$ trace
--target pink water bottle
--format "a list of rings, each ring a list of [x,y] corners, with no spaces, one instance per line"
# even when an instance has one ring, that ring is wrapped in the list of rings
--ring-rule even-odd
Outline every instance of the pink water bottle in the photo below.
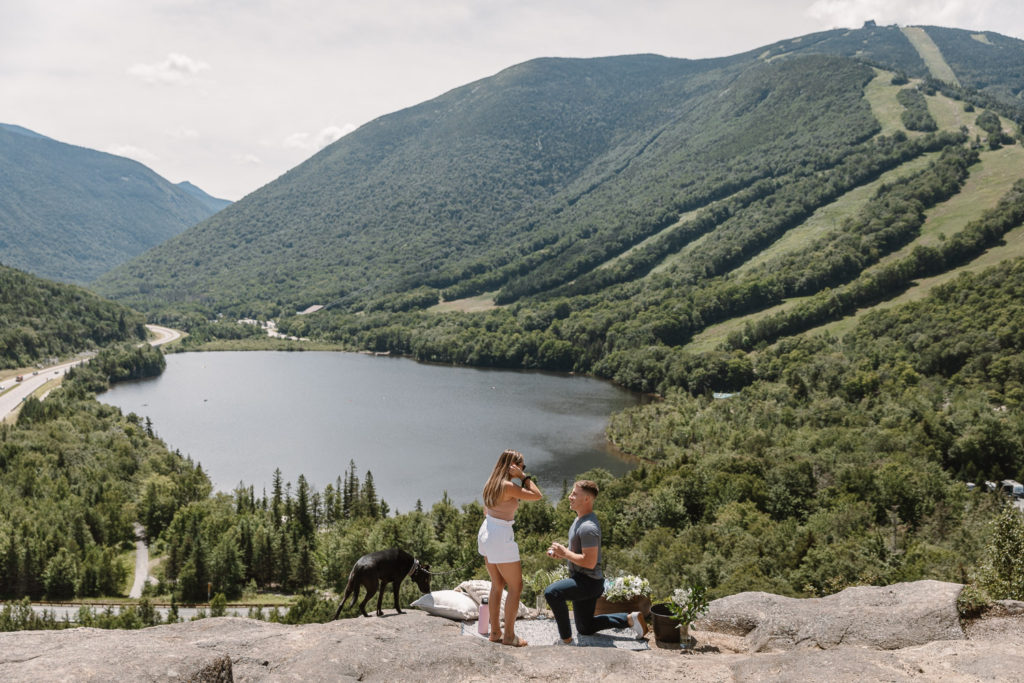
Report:
[[[483,597],[479,606],[478,629],[478,633],[485,636],[489,634],[489,614],[488,599],[487,597]]]

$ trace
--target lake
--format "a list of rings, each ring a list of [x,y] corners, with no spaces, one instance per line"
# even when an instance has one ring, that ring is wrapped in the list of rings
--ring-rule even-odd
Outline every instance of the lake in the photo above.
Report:
[[[98,400],[152,420],[154,430],[169,446],[201,463],[217,490],[231,492],[241,481],[269,494],[274,470],[279,467],[285,481],[295,483],[301,473],[318,492],[344,474],[353,460],[361,482],[371,470],[377,493],[395,511],[410,511],[419,498],[427,509],[446,492],[457,505],[479,499],[482,487],[503,448],[515,448],[523,453],[527,467],[549,499],[558,500],[564,482],[591,468],[602,467],[619,476],[634,467],[607,442],[604,432],[610,413],[638,404],[641,396],[601,380],[548,373],[466,368],[421,364],[409,359],[329,352],[220,352],[168,354],[166,371],[158,378],[116,384]]]

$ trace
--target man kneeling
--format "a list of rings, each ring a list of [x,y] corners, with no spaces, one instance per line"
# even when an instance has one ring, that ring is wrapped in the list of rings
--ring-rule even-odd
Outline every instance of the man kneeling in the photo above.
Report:
[[[601,531],[597,516],[592,512],[599,488],[594,481],[582,480],[575,483],[569,496],[570,508],[578,514],[569,531],[568,547],[556,542],[551,544],[547,554],[568,560],[569,577],[555,582],[546,588],[544,594],[557,622],[560,639],[555,644],[572,644],[572,634],[566,601],[572,601],[577,630],[580,635],[589,635],[605,629],[618,629],[631,627],[641,639],[648,633],[649,627],[640,612],[594,615],[596,602],[604,590],[604,578],[601,569]]]

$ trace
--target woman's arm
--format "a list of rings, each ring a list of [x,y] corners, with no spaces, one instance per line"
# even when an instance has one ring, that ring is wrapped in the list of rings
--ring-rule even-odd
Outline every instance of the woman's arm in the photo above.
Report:
[[[529,479],[525,487],[518,486],[513,482],[506,480],[503,487],[504,499],[516,498],[529,501],[542,499],[543,495],[533,480]]]
[[[503,498],[507,499],[512,498],[516,498],[529,501],[538,500],[543,496],[536,484],[524,471],[518,464],[513,463],[509,468],[509,475],[514,478],[526,479],[523,486],[517,486],[513,482],[506,480],[504,490],[504,494]]]

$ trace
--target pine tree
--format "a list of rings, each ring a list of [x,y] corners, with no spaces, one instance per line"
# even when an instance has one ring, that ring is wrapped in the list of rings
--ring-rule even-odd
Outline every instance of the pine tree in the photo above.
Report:
[[[294,512],[299,534],[303,538],[308,540],[312,538],[314,529],[313,519],[310,513],[309,492],[309,487],[304,475],[300,474],[298,478],[297,497],[294,507]]]
[[[220,539],[211,554],[209,561],[209,568],[210,580],[213,584],[213,588],[218,592],[233,597],[240,595],[244,579],[244,569],[233,534],[229,534]]]
[[[271,506],[272,518],[272,522],[275,528],[280,527],[281,519],[283,513],[282,500],[282,476],[279,468],[275,468],[273,475],[272,486],[272,501]]]
[[[274,536],[274,555],[276,562],[273,568],[274,582],[283,587],[290,587],[290,582],[292,574],[293,548],[288,534],[282,529]]]
[[[298,543],[292,579],[295,586],[301,590],[306,588],[314,584],[316,579],[316,574],[314,562],[310,547],[305,539],[300,539]]]
[[[379,504],[373,480],[372,472],[368,470],[363,483],[362,498],[363,507],[367,516],[374,518],[379,517]]]
[[[266,586],[274,581],[274,569],[276,565],[274,553],[274,544],[270,532],[265,528],[261,528],[257,531],[254,546],[253,568],[251,572],[258,585]]]
[[[336,520],[335,513],[335,489],[333,484],[329,483],[325,488],[322,499],[322,508],[323,510],[322,519],[317,521],[323,524],[332,524]]]
[[[322,500],[321,494],[314,490],[310,496],[310,503],[309,507],[313,530],[317,528],[323,523],[325,507]]]
[[[359,482],[355,465],[354,460],[350,460],[349,470],[346,475],[343,497],[343,512],[345,518],[351,518],[357,515],[358,511],[360,494],[359,487]]]
[[[182,600],[190,602],[201,602],[207,600],[207,595],[209,576],[205,554],[197,538],[193,543],[191,554],[184,564],[178,576],[178,589]]]

